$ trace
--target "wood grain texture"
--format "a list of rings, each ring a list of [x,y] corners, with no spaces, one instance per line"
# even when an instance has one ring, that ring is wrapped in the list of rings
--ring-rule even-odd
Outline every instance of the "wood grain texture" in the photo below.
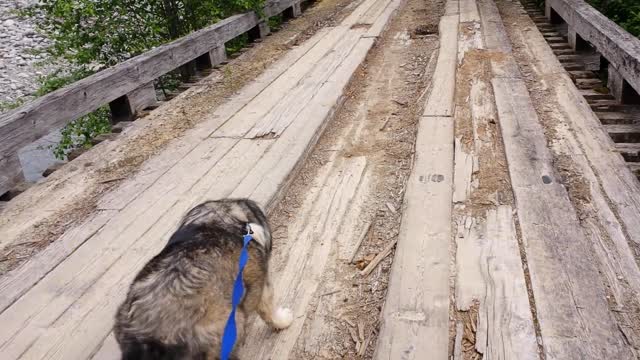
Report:
[[[635,357],[626,342],[606,301],[607,290],[595,264],[593,245],[587,240],[565,189],[559,182],[553,169],[553,159],[547,147],[543,129],[538,120],[524,82],[518,79],[497,79],[492,80],[517,208],[522,234],[522,240],[525,245],[545,353],[548,359],[566,359],[599,358],[631,359]]]
[[[439,25],[440,33],[440,49],[430,92],[423,115],[419,121],[413,168],[407,183],[403,205],[403,217],[391,271],[386,301],[382,311],[380,329],[374,359],[393,359],[401,353],[404,359],[447,358],[449,338],[449,251],[451,236],[451,221],[454,159],[453,106],[457,60],[457,43],[459,19],[457,1],[448,1]]]
[[[556,139],[552,144],[552,149],[573,164],[574,177],[580,179],[588,189],[589,201],[579,201],[581,208],[581,223],[587,236],[593,244],[599,262],[602,275],[611,291],[610,295],[618,307],[628,308],[638,301],[636,295],[640,290],[640,271],[630,245],[636,244],[640,230],[640,211],[638,207],[640,195],[637,183],[619,155],[614,152],[614,146],[594,113],[580,96],[584,92],[577,89],[558,61],[542,36],[531,23],[523,23],[523,27],[512,29],[512,36],[532,58],[533,68],[537,74],[547,81],[552,96],[550,104],[555,109],[546,114],[555,123]],[[640,338],[631,320],[627,320],[629,314],[623,311],[615,313],[628,341],[637,348]]]
[[[103,105],[107,104],[122,96],[133,92],[162,75],[202,55],[253,28],[260,20],[254,12],[233,16],[170,43],[149,51],[35,100],[0,117],[0,164],[4,173],[17,173],[16,163],[4,160],[12,157],[19,149],[67,123],[91,112]],[[295,0],[271,0],[265,7],[265,16],[273,16],[292,6]],[[16,183],[12,176],[8,179],[0,179],[0,195]]]
[[[349,159],[345,159],[343,165],[326,173],[315,182],[319,189],[314,191],[315,196],[311,197],[312,205],[304,205],[308,213],[299,214],[305,219],[311,219],[298,226],[288,228],[288,238],[297,239],[289,251],[286,266],[274,276],[274,286],[277,290],[276,302],[292,309],[295,314],[306,314],[311,302],[317,298],[317,289],[321,286],[322,274],[332,256],[338,256],[336,250],[342,241],[342,224],[349,215],[350,201],[354,198],[361,183],[366,165],[366,157],[356,157]],[[276,334],[260,320],[255,322],[248,330],[248,338],[253,339],[241,349],[240,356],[247,359],[289,359],[294,346],[301,336],[306,318],[302,317],[295,320],[286,331]],[[304,342],[315,342],[314,337],[303,337]],[[316,241],[321,233],[322,241]]]
[[[478,352],[491,359],[538,359],[538,349],[516,234],[512,206],[502,205],[495,209],[491,209],[481,216],[475,217],[471,216],[463,217],[456,238],[457,247],[456,260],[456,308],[467,312],[475,301],[479,304],[475,347]]]
[[[460,24],[458,58],[462,68],[458,72],[457,81],[457,98],[466,97],[466,102],[458,101],[455,113],[456,125],[465,136],[457,139],[455,145],[454,192],[453,201],[455,205],[452,218],[457,230],[454,238],[455,250],[455,308],[461,312],[469,312],[474,306],[477,313],[477,324],[465,324],[475,329],[475,350],[488,359],[521,359],[534,360],[539,358],[534,325],[516,231],[512,206],[501,201],[497,193],[487,193],[486,174],[484,167],[493,166],[495,161],[502,161],[496,151],[501,145],[495,144],[501,140],[496,128],[490,125],[496,121],[496,109],[491,85],[485,77],[469,71],[467,61],[477,60],[477,56],[484,47],[483,34],[487,30],[480,26],[481,20],[477,14],[476,1],[461,2],[461,17],[470,20]],[[463,360],[461,339],[456,339],[459,343],[454,351],[454,360]],[[484,64],[480,63],[473,63],[479,73]]]
[[[453,15],[446,15],[442,17],[439,26],[439,31],[440,37],[439,41],[440,47],[435,71],[431,83],[430,93],[434,95],[428,97],[426,101],[424,113],[425,116],[453,116],[453,100],[455,92],[455,77],[457,62],[458,36],[459,14]]]
[[[453,119],[449,117],[421,117],[419,126],[414,166],[407,184],[401,227],[390,276],[387,298],[381,317],[381,327],[374,359],[391,359],[402,353],[406,359],[445,359],[448,355],[449,331],[449,249],[451,238],[451,207],[453,167]]]

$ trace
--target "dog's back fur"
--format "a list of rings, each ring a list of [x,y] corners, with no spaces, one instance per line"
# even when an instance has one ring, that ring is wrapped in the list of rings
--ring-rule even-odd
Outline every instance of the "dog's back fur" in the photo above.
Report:
[[[253,201],[242,199],[227,199],[216,201],[209,201],[197,206],[187,213],[178,229],[161,252],[146,264],[133,281],[126,299],[116,314],[115,334],[125,359],[217,359],[220,352],[221,337],[231,309],[231,298],[233,285],[238,269],[238,261],[247,224],[252,228],[254,241],[249,244],[249,261],[244,271],[245,294],[236,316],[238,327],[238,343],[242,338],[246,320],[253,313],[257,311],[265,321],[275,328],[286,328],[291,321],[291,314],[286,311],[276,310],[272,304],[272,292],[268,278],[268,262],[271,249],[271,234],[265,215]]]

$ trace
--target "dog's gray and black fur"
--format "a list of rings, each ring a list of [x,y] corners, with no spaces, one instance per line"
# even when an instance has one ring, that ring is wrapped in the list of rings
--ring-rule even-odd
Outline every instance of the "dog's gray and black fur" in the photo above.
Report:
[[[274,328],[281,329],[288,327],[293,319],[289,309],[275,308],[273,304],[273,293],[268,276],[268,264],[271,248],[271,233],[266,217],[254,201],[243,199],[227,199],[206,202],[189,211],[162,251],[145,265],[133,281],[126,299],[117,312],[114,332],[121,349],[123,359],[218,359],[222,334],[231,309],[231,300],[233,285],[238,269],[238,261],[247,224],[252,228],[254,241],[249,244],[249,261],[244,271],[245,294],[237,313],[238,343],[242,342],[247,319],[256,311],[264,321]]]

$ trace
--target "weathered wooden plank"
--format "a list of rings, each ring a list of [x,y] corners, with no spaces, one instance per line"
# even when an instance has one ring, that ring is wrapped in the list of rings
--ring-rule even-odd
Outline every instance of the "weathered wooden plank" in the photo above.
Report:
[[[444,358],[448,357],[449,329],[449,245],[451,237],[451,218],[452,204],[454,143],[453,128],[453,108],[457,60],[458,14],[458,1],[447,1],[446,15],[440,20],[440,49],[430,92],[423,115],[419,121],[413,168],[406,187],[402,221],[390,277],[386,301],[381,316],[381,326],[374,359],[391,359],[402,353],[405,359]]]
[[[272,92],[263,92],[257,96],[253,102],[251,107],[246,107],[242,109],[217,130],[213,134],[214,137],[243,137],[261,119],[269,114],[276,105],[285,106],[279,101],[292,89],[305,82],[315,84],[314,80],[308,74],[313,71],[314,67],[321,62],[325,57],[329,56],[333,60],[338,57],[328,53],[330,53],[336,44],[340,43],[341,39],[351,30],[348,26],[340,25],[331,29],[328,34],[324,37],[309,50],[306,55],[292,65],[289,70],[279,77],[271,84],[270,88],[275,90]],[[357,41],[357,38],[351,38],[352,41]]]
[[[430,91],[431,94],[437,94],[437,96],[429,96],[426,101],[424,113],[425,116],[453,116],[453,101],[455,90],[455,76],[457,63],[458,33],[459,15],[446,15],[442,17],[439,26],[440,42],[440,48]]]
[[[289,135],[280,137],[279,142],[274,145],[274,150],[265,157],[279,157],[274,163],[278,166],[269,166],[267,161],[255,168],[256,176],[247,177],[239,186],[237,191],[242,191],[246,188],[251,188],[250,197],[267,208],[271,207],[271,202],[278,198],[279,194],[270,200],[263,195],[284,187],[282,186],[292,179],[289,175],[304,159],[323,131],[328,121],[341,104],[343,99],[343,91],[350,81],[351,77],[362,62],[373,45],[375,39],[363,38],[357,44],[350,55],[323,85],[315,96],[315,100],[304,109],[298,118],[306,120],[303,122],[297,121],[289,130]]]
[[[304,75],[293,88],[283,93],[283,96],[278,96],[278,101],[268,112],[265,116],[260,117],[252,128],[245,134],[244,138],[259,138],[267,136],[279,137],[290,124],[299,118],[310,102],[316,97],[319,90],[323,85],[325,80],[329,78],[350,54],[352,50],[359,42],[361,36],[365,30],[361,28],[354,29],[350,29],[340,38],[341,46],[320,59],[315,65],[311,71]],[[247,123],[247,119],[243,119],[243,122]]]
[[[93,360],[117,360],[121,358],[119,356],[120,352],[119,346],[113,334],[114,333],[110,333],[97,350],[95,354],[90,358]]]
[[[455,205],[452,220],[457,225],[455,261],[455,306],[458,311],[467,312],[477,306],[477,323],[468,325],[475,329],[475,350],[488,359],[538,359],[538,349],[524,273],[511,205],[487,205],[499,198],[498,194],[486,193],[491,186],[486,184],[482,192],[475,193],[487,171],[482,167],[495,166],[495,162],[501,160],[500,145],[496,144],[501,139],[490,124],[496,119],[496,111],[490,83],[482,74],[483,63],[478,63],[478,51],[484,47],[483,34],[474,1],[461,1],[461,19],[465,17],[473,21],[460,24],[458,59],[465,71],[458,71],[456,95],[459,100],[456,105],[456,126],[460,126],[466,140],[464,145],[457,138],[455,145],[454,191],[453,200]],[[456,359],[462,359],[461,343],[456,350]],[[467,55],[471,56],[467,61],[477,61],[470,64],[464,62]],[[477,73],[469,72],[470,67],[476,68]],[[470,121],[471,129],[464,130]]]
[[[526,47],[535,60],[535,69],[538,74],[556,80],[547,82],[553,90],[564,121],[569,123],[572,130],[565,135],[565,139],[575,139],[579,145],[566,141],[572,147],[566,152],[577,155],[583,153],[590,165],[583,167],[583,174],[593,173],[588,177],[600,179],[593,184],[600,184],[592,190],[592,196],[596,192],[607,198],[607,202],[611,204],[604,207],[595,207],[600,211],[605,211],[611,215],[603,215],[603,219],[618,218],[619,226],[624,227],[630,241],[636,244],[640,244],[640,185],[633,174],[628,170],[625,162],[615,152],[615,146],[598,118],[590,108],[588,103],[582,98],[581,91],[576,88],[555,57],[542,36],[538,31],[528,31],[515,34]],[[603,224],[614,224],[608,220],[602,220]]]
[[[454,204],[463,203],[467,200],[472,191],[472,174],[474,171],[474,164],[476,161],[476,155],[464,150],[459,138],[456,138],[454,147],[455,151],[455,161],[454,170],[455,174],[453,187],[454,186],[453,196],[452,200]]]
[[[177,201],[233,147],[238,140],[234,139],[212,139],[197,146],[200,151],[194,151],[163,177],[133,203],[113,217],[101,231],[87,241],[0,315],[5,325],[0,331],[0,351],[10,358],[17,357],[31,346],[35,339],[46,332],[48,326],[66,311],[77,299],[77,295],[86,292],[123,253],[140,237],[144,235],[152,224]],[[150,218],[153,213],[156,217]]]
[[[594,256],[593,245],[586,239],[565,189],[557,180],[553,171],[552,156],[547,148],[543,130],[533,109],[526,86],[522,80],[497,78],[492,80],[517,208],[520,225],[527,255],[544,347],[547,358],[602,358],[633,359],[634,355],[621,334],[606,301],[606,290],[597,268],[591,260]],[[583,309],[588,309],[588,313],[583,313]]]
[[[457,244],[456,306],[459,310],[468,311],[475,300],[479,303],[475,346],[477,351],[492,359],[538,359],[538,349],[517,239],[511,206],[503,205],[487,211],[484,218],[468,217],[456,240]]]
[[[444,15],[459,15],[460,11],[459,0],[447,0],[445,4],[445,10]]]
[[[107,211],[99,211],[91,216],[80,228],[89,227],[94,230],[85,233],[82,237],[78,233],[79,229],[73,228],[47,248],[39,255],[22,266],[0,279],[0,311],[14,301],[88,239],[91,234],[99,229],[110,220],[114,214],[113,210],[121,210],[136,199],[162,176],[166,174],[177,162],[181,160],[215,129],[260,93],[272,82],[284,72],[327,33],[324,29],[313,37],[291,51],[266,71],[255,81],[243,88],[241,94],[222,105],[206,120],[202,122],[178,141],[173,142],[162,154],[147,161],[137,175],[126,181],[118,188],[101,199],[98,204],[98,209]],[[3,232],[3,238],[9,242],[21,232],[19,228],[16,232]]]
[[[392,0],[387,6],[377,19],[373,21],[372,25],[364,36],[367,37],[376,37],[380,35],[386,29],[389,24],[389,20],[402,5],[406,0]]]
[[[369,9],[376,4],[380,0],[364,0],[357,8],[342,21],[342,24],[350,27],[354,25],[359,24],[362,19],[363,15],[366,14]]]
[[[102,226],[112,218],[116,212],[112,210],[108,211],[99,210],[92,218],[80,225],[68,231],[60,238],[48,246],[46,250],[31,258],[24,264],[9,274],[0,278],[0,312],[6,309],[52,269],[86,241],[102,229]]]
[[[312,201],[313,205],[308,207],[309,212],[301,214],[303,218],[310,220],[288,229],[288,238],[297,239],[289,250],[288,261],[283,269],[274,276],[274,287],[278,289],[275,301],[293,309],[294,314],[305,314],[322,280],[321,274],[330,258],[331,251],[336,249],[341,233],[342,224],[348,213],[350,201],[356,194],[366,166],[366,157],[357,157],[350,159],[345,159],[344,163],[318,182],[319,187]],[[240,355],[247,359],[288,359],[293,348],[301,333],[305,322],[304,318],[294,320],[293,324],[286,331],[276,335],[261,321],[256,321],[248,330],[248,338],[252,339],[241,351]],[[318,234],[322,234],[322,241],[316,241]]]
[[[175,41],[152,50],[37,99],[0,117],[0,165],[4,158],[12,156],[20,148],[73,120],[78,118],[137,89],[142,86],[151,82],[158,77],[200,56],[249,30],[260,21],[254,12],[233,16]],[[295,0],[276,0],[268,3],[264,11],[267,16],[274,15],[291,6]],[[14,168],[5,171],[17,172]],[[5,165],[15,165],[13,162]]]
[[[143,226],[133,225],[145,231],[135,236],[132,230],[111,241],[127,246],[121,243],[127,240],[127,234],[135,238],[118,259],[110,259],[110,265],[98,259],[96,266],[85,267],[83,274],[77,277],[73,282],[79,282],[85,279],[84,273],[91,272],[95,267],[101,271],[98,277],[83,291],[81,296],[73,296],[71,307],[63,309],[52,306],[46,306],[47,313],[54,312],[60,315],[42,331],[36,331],[40,336],[34,336],[32,331],[27,333],[35,337],[27,351],[20,356],[29,358],[44,359],[86,358],[100,343],[100,339],[110,332],[116,307],[123,301],[127,288],[124,284],[128,284],[145,262],[161,249],[177,225],[181,217],[190,207],[205,199],[204,195],[212,188],[217,189],[216,199],[228,196],[235,186],[260,159],[264,152],[274,140],[263,140],[257,141],[241,140],[184,194],[178,198],[172,200],[172,206],[166,210],[154,207],[140,216],[137,221]],[[66,261],[58,267],[68,267],[70,262]],[[178,178],[172,176],[167,178],[179,183]],[[237,141],[229,138],[224,141]],[[76,340],[81,336],[83,341]]]
[[[0,174],[0,195],[4,194],[8,191],[12,189],[17,183],[24,180],[24,176],[22,170],[22,168],[17,152],[9,156],[0,158],[0,168],[2,171]]]
[[[480,16],[477,5],[475,0],[459,0],[460,14],[460,23],[471,22],[480,22]]]
[[[545,113],[557,133],[551,147],[561,158],[561,164],[571,170],[570,178],[581,179],[580,193],[586,190],[587,201],[573,201],[580,207],[581,223],[587,236],[593,245],[602,276],[609,290],[610,300],[616,304],[615,315],[627,341],[637,349],[640,342],[640,337],[629,312],[616,310],[633,308],[639,303],[636,295],[640,290],[640,272],[631,246],[638,237],[640,212],[636,207],[640,196],[637,185],[622,159],[612,151],[613,145],[587,103],[579,97],[584,93],[576,89],[540,33],[536,30],[530,31],[518,27],[510,29],[512,38],[532,56],[535,74],[545,81],[551,94],[555,94],[547,104],[553,111]],[[524,17],[523,25],[527,25],[528,19]]]
[[[157,179],[195,147],[199,142],[208,137],[242,109],[255,107],[254,105],[248,106],[249,103],[253,104],[260,95],[265,93],[267,87],[273,86],[275,81],[280,78],[291,69],[293,65],[298,63],[302,57],[307,56],[312,48],[328,34],[328,29],[321,29],[318,33],[301,45],[291,50],[280,60],[270,67],[255,80],[246,86],[234,97],[223,104],[192,130],[173,143],[159,156],[153,158],[145,163],[137,176],[121,185],[118,190],[107,195],[100,200],[98,207],[102,209],[122,209]]]
[[[359,24],[368,25],[372,25],[392,2],[388,0],[378,0],[361,16],[359,20],[358,19]]]
[[[492,0],[480,0],[477,2],[480,12],[483,31],[484,42],[487,49],[493,52],[511,52],[511,44],[495,4]],[[512,57],[494,56],[491,59],[491,66],[495,77],[519,77],[520,75],[518,67],[515,61]]]
[[[449,246],[451,239],[451,205],[453,169],[453,119],[449,117],[421,117],[418,131],[414,167],[408,181],[405,195],[402,222],[390,277],[387,298],[381,317],[381,327],[374,359],[391,359],[402,353],[405,359],[445,359],[448,355],[449,333]]]

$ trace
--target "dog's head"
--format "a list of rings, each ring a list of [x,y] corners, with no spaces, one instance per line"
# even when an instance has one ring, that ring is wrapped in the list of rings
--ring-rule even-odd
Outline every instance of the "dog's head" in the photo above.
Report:
[[[184,218],[181,225],[215,224],[219,226],[223,226],[227,228],[231,231],[238,232],[240,237],[245,234],[248,224],[252,232],[252,238],[268,251],[271,251],[271,232],[267,221],[266,216],[259,206],[254,201],[247,199],[221,199],[223,200],[207,201],[193,208]]]

